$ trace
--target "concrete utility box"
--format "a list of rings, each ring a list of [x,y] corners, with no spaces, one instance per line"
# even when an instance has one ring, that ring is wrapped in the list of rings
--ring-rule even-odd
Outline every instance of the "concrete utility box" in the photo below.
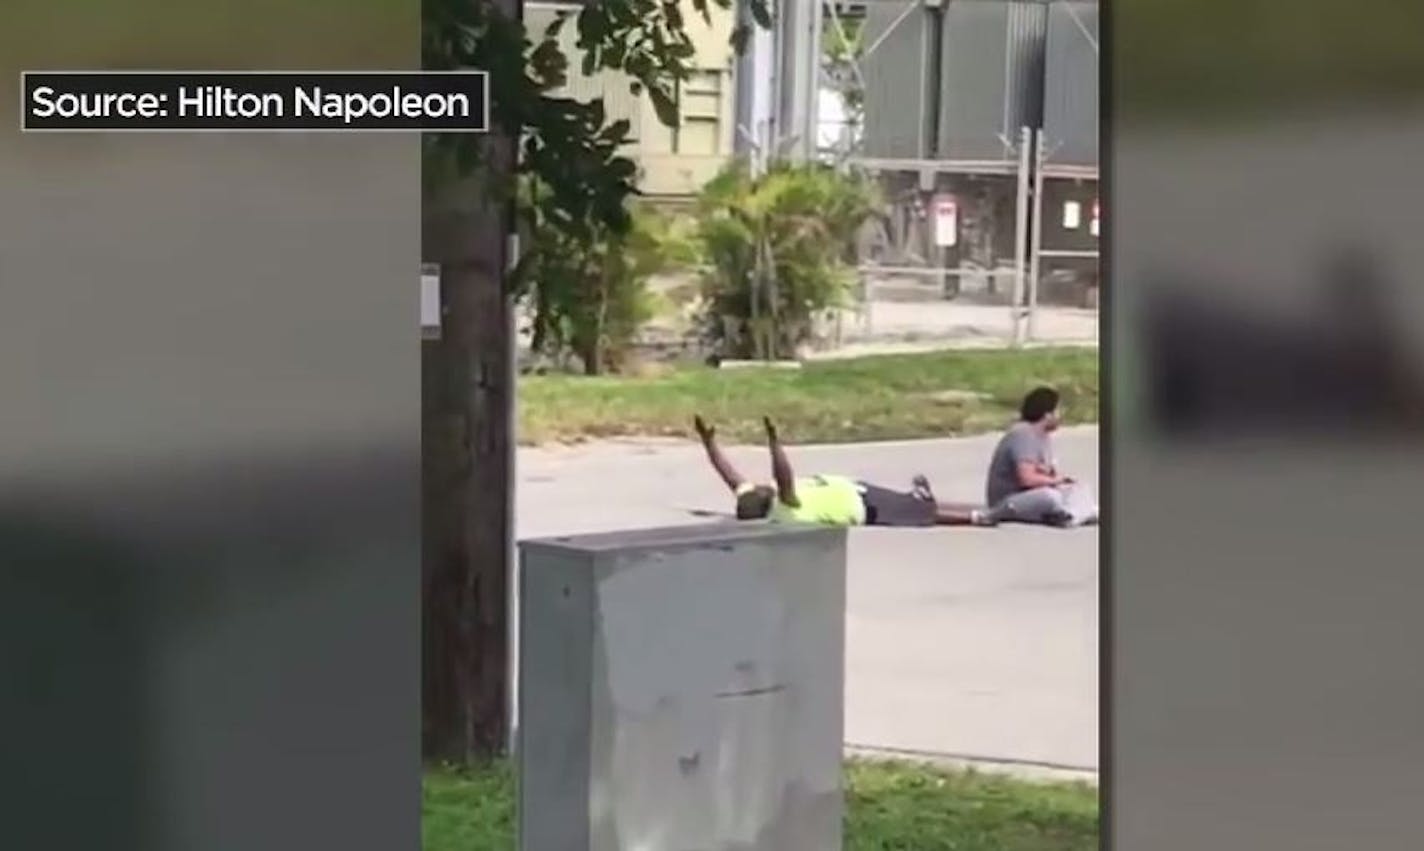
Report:
[[[519,684],[520,848],[526,851],[826,851],[841,848],[846,535],[843,529],[729,523],[525,542],[522,546]]]

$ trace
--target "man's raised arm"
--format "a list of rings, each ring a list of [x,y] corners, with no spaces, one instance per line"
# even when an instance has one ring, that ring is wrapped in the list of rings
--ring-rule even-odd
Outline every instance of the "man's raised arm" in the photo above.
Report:
[[[794,473],[788,457],[780,441],[777,428],[770,418],[766,416],[764,420],[772,462],[772,470],[779,498],[785,505],[794,508],[799,507],[799,501],[796,495]]]
[[[746,481],[732,465],[716,443],[715,429],[711,426],[699,415],[694,418],[694,426],[706,452],[710,463],[727,486],[735,493]]]

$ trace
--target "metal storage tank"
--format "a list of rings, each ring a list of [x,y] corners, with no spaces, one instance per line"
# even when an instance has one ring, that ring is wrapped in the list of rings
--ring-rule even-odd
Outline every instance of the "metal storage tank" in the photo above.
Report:
[[[1038,127],[1042,121],[1044,73],[1043,57],[1049,10],[1044,2],[1004,2],[1000,0],[950,0],[943,14],[940,105],[936,148],[939,158],[965,160],[1014,160],[1013,149],[1021,126]]]
[[[1043,135],[1048,163],[1097,167],[1099,160],[1099,7],[1097,2],[1059,1],[1049,5],[1045,67],[1045,94]]]
[[[869,0],[866,4],[863,31],[864,44],[874,48],[860,63],[865,83],[864,118],[862,149],[866,157],[927,159],[934,155],[928,146],[928,132],[933,110],[930,59],[936,34],[931,27],[933,19],[923,0]]]

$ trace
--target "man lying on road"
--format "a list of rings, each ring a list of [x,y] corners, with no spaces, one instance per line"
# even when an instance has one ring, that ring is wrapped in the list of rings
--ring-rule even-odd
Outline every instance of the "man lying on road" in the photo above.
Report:
[[[1091,489],[1058,472],[1053,452],[1051,436],[1061,424],[1060,395],[1050,387],[1040,387],[1028,393],[1021,405],[1021,418],[1002,437],[991,458],[986,482],[986,497],[992,522],[1013,522],[1036,523],[1064,527],[1097,523],[1098,505]]]
[[[736,496],[736,515],[739,520],[769,519],[776,522],[845,526],[925,527],[939,525],[994,525],[989,513],[977,508],[938,503],[923,476],[916,477],[913,491],[903,492],[872,485],[844,476],[822,475],[796,478],[773,421],[767,418],[765,424],[771,456],[774,485],[753,484],[740,475],[717,445],[714,429],[699,416],[693,422],[711,464],[728,487]]]

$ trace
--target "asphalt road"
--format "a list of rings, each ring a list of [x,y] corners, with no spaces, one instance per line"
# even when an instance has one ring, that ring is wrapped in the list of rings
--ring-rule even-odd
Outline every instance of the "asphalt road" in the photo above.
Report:
[[[1006,526],[995,529],[856,530],[852,533],[848,587],[846,737],[848,746],[866,749],[1084,771],[1098,768],[1098,530],[1060,530]],[[520,538],[684,524],[711,513],[730,511],[730,499],[695,445],[664,442],[599,444],[582,447],[522,451],[519,458],[518,531]],[[984,468],[995,437],[889,444],[792,448],[797,471],[847,474],[887,486],[905,486],[917,471],[929,475],[941,500],[981,500]],[[1099,434],[1095,428],[1065,430],[1057,439],[1060,462],[1066,471],[1097,487]],[[729,454],[748,476],[769,477],[764,449],[731,447]]]

